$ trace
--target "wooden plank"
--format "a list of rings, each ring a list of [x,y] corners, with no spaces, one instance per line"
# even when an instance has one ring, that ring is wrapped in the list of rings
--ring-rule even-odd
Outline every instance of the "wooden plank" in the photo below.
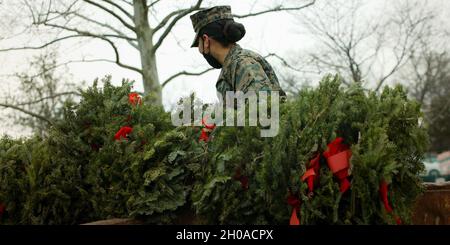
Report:
[[[412,217],[413,224],[422,225],[450,225],[450,182],[446,182],[441,184],[424,184],[427,190],[422,196],[420,196],[416,202],[413,213],[413,219]]]

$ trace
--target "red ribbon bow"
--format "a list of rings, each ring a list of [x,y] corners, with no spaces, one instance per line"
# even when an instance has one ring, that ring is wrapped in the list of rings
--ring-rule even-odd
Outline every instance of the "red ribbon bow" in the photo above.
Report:
[[[140,97],[138,93],[134,92],[133,92],[129,94],[129,103],[133,105],[137,105],[137,104],[141,105],[142,103],[141,97]]]
[[[389,214],[393,213],[393,210],[389,203],[388,198],[388,185],[386,181],[384,180],[382,180],[380,184],[379,190],[380,198],[382,201],[384,205],[386,212]],[[401,226],[402,222],[400,218],[397,215],[393,214],[394,219],[395,219],[397,224]]]
[[[209,136],[207,132],[202,129],[201,132],[201,136],[200,134],[199,141],[201,141],[208,142],[209,138]]]
[[[314,188],[314,183],[318,176],[320,165],[320,154],[316,154],[318,155],[314,158],[310,160],[310,166],[301,178],[302,182],[307,181],[308,188],[310,193],[313,192]]]
[[[288,204],[293,208],[292,211],[290,219],[290,225],[300,225],[300,222],[299,215],[296,214],[300,212],[301,201],[300,203],[300,201],[297,197],[291,194],[290,194],[287,199]]]
[[[351,184],[348,179],[349,174],[348,173],[349,165],[350,167],[349,161],[352,153],[348,145],[343,143],[344,138],[338,137],[328,145],[327,151],[323,153],[324,157],[327,159],[328,165],[335,176],[339,179],[340,183],[340,193],[344,193],[350,188]]]
[[[205,117],[202,119],[202,123],[203,127],[201,131],[201,134],[199,140],[200,141],[208,142],[209,140],[209,134],[213,131],[216,126],[215,124],[210,125],[206,124],[206,121],[207,117]]]
[[[123,126],[125,127],[121,127],[119,131],[115,134],[114,138],[116,139],[114,140],[120,140],[122,138],[126,139],[126,137],[127,137],[129,133],[131,133],[133,129],[132,128],[128,126]]]

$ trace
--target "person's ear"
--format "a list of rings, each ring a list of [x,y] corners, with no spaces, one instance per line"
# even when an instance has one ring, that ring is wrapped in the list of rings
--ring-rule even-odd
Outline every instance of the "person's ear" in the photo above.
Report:
[[[198,49],[201,54],[204,52],[204,48],[203,41],[202,37],[198,37]]]
[[[209,52],[210,46],[210,42],[209,37],[205,34],[203,34],[201,40],[202,38],[203,43],[202,48],[203,48],[203,52],[206,52],[207,49]]]

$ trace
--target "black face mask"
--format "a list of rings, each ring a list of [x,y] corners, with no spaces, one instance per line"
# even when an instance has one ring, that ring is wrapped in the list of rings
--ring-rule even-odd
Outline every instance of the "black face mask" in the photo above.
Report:
[[[222,64],[215,59],[211,54],[203,54],[204,57],[209,64],[211,66],[216,69],[220,69],[222,68]]]
[[[216,69],[220,69],[222,68],[222,64],[210,54],[211,53],[207,54],[203,53],[204,58],[205,58],[209,65]],[[203,45],[203,50],[205,50],[204,46]]]

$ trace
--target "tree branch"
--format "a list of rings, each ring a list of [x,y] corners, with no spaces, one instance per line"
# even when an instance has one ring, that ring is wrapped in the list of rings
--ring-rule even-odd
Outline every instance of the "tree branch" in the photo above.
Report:
[[[274,57],[280,60],[284,66],[288,67],[288,68],[298,72],[302,72],[301,70],[294,67],[289,64],[285,59],[274,53],[270,53],[267,55],[263,57],[265,58]]]
[[[55,39],[40,46],[30,47],[32,46],[27,46],[14,48],[0,49],[0,52],[14,51],[19,50],[35,50],[44,48],[50,45],[63,40],[76,37],[83,37],[83,35],[70,35],[72,36],[67,36]]]
[[[286,11],[295,10],[300,10],[311,6],[315,4],[316,0],[312,0],[312,1],[302,6],[296,7],[284,7],[281,5],[278,6],[274,8],[258,12],[246,14],[244,15],[233,15],[234,17],[239,18],[243,18],[256,16],[272,12]]]
[[[23,47],[15,48],[1,49],[0,52],[8,51],[21,50],[32,50],[41,49],[46,47],[59,41],[60,41],[71,38],[78,37],[86,37],[97,38],[105,41],[109,43],[113,49],[116,57],[115,63],[120,66],[127,69],[132,70],[141,74],[142,74],[142,70],[136,67],[131,66],[121,63],[120,58],[119,52],[117,46],[110,40],[106,37],[105,36],[101,36],[89,33],[90,32],[80,32],[80,34],[76,35],[67,36],[53,40],[47,43],[40,46],[34,47]]]
[[[0,103],[0,106],[7,108],[9,108],[20,111],[24,113],[39,119],[48,123],[51,125],[53,124],[53,122],[49,120],[49,119],[45,117],[30,111],[24,109],[17,106],[3,103]]]
[[[116,60],[116,64],[124,68],[137,72],[142,75],[143,74],[142,69],[141,69],[121,63],[120,58],[119,52],[116,46],[112,41],[107,38],[99,37],[97,37],[109,43],[113,49],[115,54]]]
[[[199,76],[204,74],[212,70],[214,70],[214,68],[209,68],[199,72],[194,72],[182,71],[175,74],[171,76],[162,83],[162,87],[164,87],[170,82],[176,78],[183,75],[188,76]],[[291,69],[296,71],[301,72],[300,70],[296,68],[291,66],[285,59],[274,53],[271,53],[267,55],[262,58],[277,57],[284,65]]]
[[[65,20],[68,15],[69,15],[76,12],[71,10],[76,4],[78,0],[74,0],[64,11],[52,10],[51,9],[51,4],[49,4],[49,6],[47,10],[47,12],[42,13],[42,14],[38,12],[36,16],[33,9],[28,3],[26,3],[33,18],[33,24],[37,23],[38,22],[48,22],[56,19],[62,16]],[[55,14],[57,15],[50,18],[51,14]],[[23,2],[27,2],[26,0]]]
[[[119,4],[112,2],[114,1],[108,0],[102,0],[105,2],[117,8],[124,14],[129,18],[132,20],[133,20],[133,16],[121,6]]]
[[[154,34],[156,32],[165,26],[173,16],[177,15],[187,10],[184,9],[180,9],[182,10],[177,10],[173,12],[172,12],[165,17],[164,16],[163,20],[154,28],[153,29]]]
[[[135,27],[130,24],[124,20],[118,15],[113,11],[101,5],[90,0],[82,0],[85,2],[92,5],[97,7],[103,10],[113,16],[117,19],[126,27],[134,32],[136,32],[136,31]]]
[[[138,68],[121,63],[120,58],[120,57],[117,46],[107,37],[111,37],[120,38],[126,39],[126,37],[122,37],[117,35],[104,34],[100,34],[100,35],[85,31],[79,30],[75,28],[72,28],[68,27],[44,22],[42,24],[53,27],[63,29],[69,31],[75,32],[79,34],[78,36],[97,38],[105,41],[109,43],[113,49],[116,57],[116,59],[115,63],[120,66],[124,68],[132,70],[142,74],[142,70]]]
[[[214,70],[214,68],[209,68],[200,72],[192,72],[184,71],[177,73],[173,75],[167,79],[162,83],[162,87],[164,87],[170,82],[177,77],[184,75],[189,76],[199,76],[204,74],[212,70]]]
[[[109,37],[127,40],[128,41],[136,41],[136,38],[133,38],[126,36],[111,34],[96,34],[86,31],[75,28],[65,26],[49,23],[43,22],[44,25],[69,31],[77,33],[81,35],[94,36],[98,37],[102,37],[106,38]]]
[[[112,63],[117,65],[116,61],[108,59],[83,59],[85,58],[78,60],[72,60],[62,63],[60,63],[48,68],[46,71],[40,72],[36,74],[30,75],[30,78],[35,78],[40,76],[44,73],[51,70],[55,69],[59,67],[74,63],[86,63],[99,62],[103,62]],[[8,77],[8,78],[17,76],[17,74],[3,74],[5,75],[0,75],[0,77]]]
[[[131,2],[129,2],[125,0],[120,0],[123,2],[131,6],[133,6],[133,3]]]
[[[408,29],[405,34],[406,35],[401,47],[400,55],[399,56],[396,52],[395,54],[397,61],[396,63],[390,71],[380,79],[375,89],[376,92],[378,92],[387,79],[395,73],[400,67],[404,65],[405,61],[405,57],[407,56],[407,51],[409,50],[413,50],[416,43],[419,41],[420,37],[412,40],[410,44],[409,40],[414,37],[414,31],[418,28],[421,23],[425,22],[428,18],[428,16],[422,18],[417,20],[416,22],[410,23],[409,29]],[[403,25],[407,21],[403,20],[399,23],[399,25]],[[400,39],[399,42],[397,43],[400,43]],[[408,14],[410,13],[405,13]]]
[[[74,15],[89,22],[91,22],[100,26],[103,27],[107,28],[121,36],[125,37],[127,37],[123,39],[126,39],[130,45],[136,49],[138,49],[138,45],[135,43],[133,42],[137,39],[128,36],[124,33],[118,29],[106,23],[103,23],[90,18],[75,12]]]
[[[160,2],[160,0],[156,0],[154,1],[147,6],[147,9],[152,7],[159,2]]]
[[[69,91],[71,92],[65,92],[53,94],[53,95],[41,98],[33,101],[25,102],[24,102],[17,104],[17,106],[21,106],[35,104],[43,101],[49,99],[54,99],[54,98],[66,95],[74,95],[81,96],[81,94],[77,92],[73,91]]]
[[[161,45],[163,41],[167,36],[175,25],[181,18],[194,11],[200,9],[201,4],[203,0],[198,0],[196,4],[197,5],[195,5],[188,9],[186,9],[181,12],[170,22],[169,26],[165,29],[164,33],[160,36],[158,40],[155,44],[152,50],[153,53],[156,53],[156,51]]]

